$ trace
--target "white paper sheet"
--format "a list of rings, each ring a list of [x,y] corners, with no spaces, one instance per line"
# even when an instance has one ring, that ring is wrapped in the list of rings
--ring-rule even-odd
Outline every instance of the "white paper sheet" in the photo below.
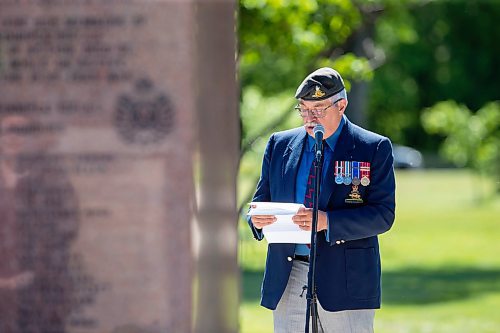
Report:
[[[285,243],[306,244],[310,243],[311,233],[310,231],[303,231],[292,221],[292,217],[296,214],[300,207],[305,207],[301,204],[269,202],[252,202],[248,215],[275,215],[277,219],[276,222],[263,228],[264,235],[268,243]]]

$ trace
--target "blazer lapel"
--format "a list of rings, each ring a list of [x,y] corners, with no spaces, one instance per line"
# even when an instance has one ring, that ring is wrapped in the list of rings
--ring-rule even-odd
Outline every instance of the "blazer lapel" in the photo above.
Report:
[[[307,133],[303,127],[299,134],[296,135],[290,142],[285,150],[283,157],[282,175],[283,185],[283,192],[286,197],[286,202],[294,202],[295,198],[295,189],[296,181],[300,159],[304,148],[305,138]]]
[[[352,131],[352,125],[349,120],[345,118],[346,120],[341,133],[335,146],[335,151],[334,149],[333,155],[327,170],[326,171],[324,179],[322,179],[321,191],[319,199],[319,205],[320,209],[326,209],[331,196],[337,184],[335,183],[334,178],[334,171],[335,161],[342,161],[351,160],[352,158],[351,154],[355,147]]]

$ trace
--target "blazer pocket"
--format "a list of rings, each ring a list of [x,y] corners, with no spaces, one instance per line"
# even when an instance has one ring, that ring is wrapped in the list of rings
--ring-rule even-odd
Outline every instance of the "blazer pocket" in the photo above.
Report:
[[[379,294],[380,278],[379,273],[377,256],[374,248],[360,248],[358,249],[346,249],[345,255],[346,257],[346,275],[347,291],[349,296],[358,299],[368,299],[377,297]]]

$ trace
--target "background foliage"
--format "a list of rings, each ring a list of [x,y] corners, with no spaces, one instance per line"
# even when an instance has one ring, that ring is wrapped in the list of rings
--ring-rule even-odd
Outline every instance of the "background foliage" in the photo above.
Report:
[[[376,70],[371,86],[369,113],[370,124],[374,129],[391,137],[395,142],[405,144],[428,151],[437,151],[437,136],[427,135],[420,123],[421,110],[442,101],[453,100],[469,109],[474,113],[489,102],[500,99],[500,42],[500,29],[496,28],[500,14],[500,1],[432,1],[417,5],[409,6],[403,17],[405,29],[397,36],[391,26],[401,19],[393,15],[381,16],[377,25],[376,44],[383,49],[387,57],[385,64]]]
[[[487,104],[474,114],[466,106],[457,104],[455,101],[446,101],[438,103],[424,111],[422,115],[422,121],[425,129],[431,134],[443,134],[446,138],[442,145],[441,150],[442,154],[459,167],[468,167],[485,177],[491,181],[500,179],[500,170],[499,166],[500,160],[500,102],[491,102]],[[496,181],[496,191],[500,191],[500,182]]]

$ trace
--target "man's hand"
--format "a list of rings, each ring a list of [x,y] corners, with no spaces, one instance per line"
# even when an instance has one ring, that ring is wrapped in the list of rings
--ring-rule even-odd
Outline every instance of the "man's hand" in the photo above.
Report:
[[[292,217],[292,221],[299,226],[300,230],[310,231],[312,228],[312,218],[313,208],[300,208],[297,213],[297,214]],[[317,231],[327,230],[327,215],[325,212],[318,210],[318,218]]]
[[[265,226],[269,225],[277,221],[277,220],[276,216],[272,215],[255,215],[251,217],[251,220],[255,228],[260,229],[261,229]]]

